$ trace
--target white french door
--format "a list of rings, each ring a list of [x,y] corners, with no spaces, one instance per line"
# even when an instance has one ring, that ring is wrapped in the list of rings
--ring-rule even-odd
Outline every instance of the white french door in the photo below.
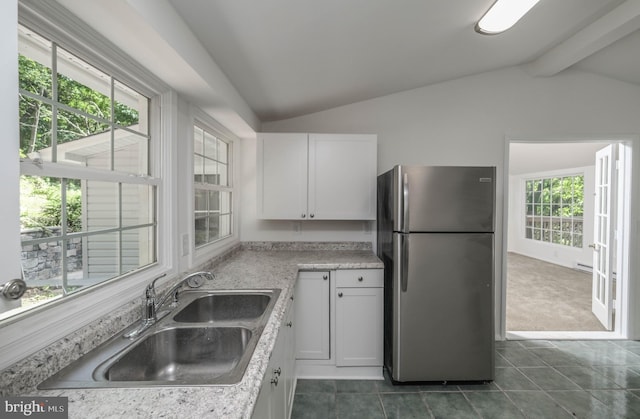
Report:
[[[589,246],[593,248],[593,271],[592,312],[608,331],[613,329],[613,266],[612,260],[614,241],[614,229],[612,207],[616,184],[616,164],[613,144],[612,144],[596,152],[594,215],[594,242]]]

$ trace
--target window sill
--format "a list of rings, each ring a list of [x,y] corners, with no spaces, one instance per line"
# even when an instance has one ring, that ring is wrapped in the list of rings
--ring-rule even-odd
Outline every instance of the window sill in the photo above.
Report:
[[[76,296],[70,296],[5,320],[0,323],[0,351],[3,355],[0,361],[0,370],[4,369],[69,335],[89,324],[121,310],[123,306],[130,305],[132,301],[131,296],[136,296],[136,301],[142,295],[141,291],[145,284],[166,271],[169,277],[176,272],[169,272],[161,266],[156,266],[134,277],[123,279]],[[87,350],[85,342],[76,343],[83,350]]]

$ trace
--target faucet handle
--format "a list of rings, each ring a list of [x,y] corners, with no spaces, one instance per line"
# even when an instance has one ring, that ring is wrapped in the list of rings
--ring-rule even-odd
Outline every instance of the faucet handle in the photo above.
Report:
[[[156,281],[166,276],[165,272],[154,279],[146,288],[145,292],[145,296],[147,299],[154,298],[156,297],[155,286]]]

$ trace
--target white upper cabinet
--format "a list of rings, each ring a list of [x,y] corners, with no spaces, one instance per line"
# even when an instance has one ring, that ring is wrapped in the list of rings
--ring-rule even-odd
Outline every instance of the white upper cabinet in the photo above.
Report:
[[[299,219],[307,213],[307,170],[308,138],[307,134],[259,134],[257,151],[258,209],[259,218],[270,219]]]
[[[258,175],[258,214],[260,218],[267,219],[352,220],[374,220],[376,215],[377,136],[361,134],[315,134],[283,133],[260,133],[258,137],[257,161]]]

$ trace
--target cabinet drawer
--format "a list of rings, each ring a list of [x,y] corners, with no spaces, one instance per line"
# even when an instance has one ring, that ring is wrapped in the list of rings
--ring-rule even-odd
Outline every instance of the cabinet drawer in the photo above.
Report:
[[[383,269],[355,269],[351,270],[336,270],[336,287],[383,287]]]

